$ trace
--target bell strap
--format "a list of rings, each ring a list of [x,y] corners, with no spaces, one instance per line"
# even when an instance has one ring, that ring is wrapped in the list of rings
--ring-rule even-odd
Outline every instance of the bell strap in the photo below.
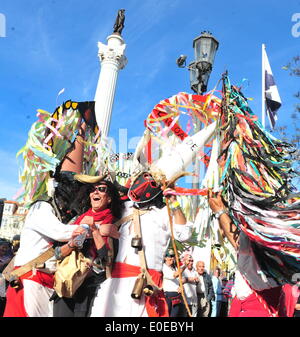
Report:
[[[129,215],[124,217],[113,224],[115,225],[119,228],[122,224],[133,220],[133,213]],[[148,210],[138,210],[140,215],[142,215],[148,212]],[[136,209],[135,207],[134,209]]]
[[[51,247],[48,249],[43,253],[34,259],[30,261],[24,265],[14,270],[10,273],[10,277],[17,277],[17,278],[32,270],[33,269],[38,268],[43,264],[49,259],[54,256],[54,249]]]
[[[139,258],[140,258],[141,276],[145,277],[148,284],[158,289],[158,290],[162,290],[162,288],[160,288],[154,283],[150,274],[148,271],[147,266],[144,249],[142,244],[141,249],[138,249]],[[140,213],[141,211],[135,208],[134,207],[133,213],[133,217],[134,229],[135,235],[141,238],[142,238],[141,228],[140,219]]]
[[[111,249],[109,250],[108,251],[108,255],[109,265],[106,266],[106,276],[107,278],[111,278],[112,268],[112,262],[114,255],[113,241],[112,238],[108,237],[108,243]],[[114,223],[114,225],[118,228],[124,223],[128,222],[133,220],[133,214],[129,214],[131,215],[126,216]],[[144,214],[148,212],[146,211],[141,211],[140,210],[141,214]]]

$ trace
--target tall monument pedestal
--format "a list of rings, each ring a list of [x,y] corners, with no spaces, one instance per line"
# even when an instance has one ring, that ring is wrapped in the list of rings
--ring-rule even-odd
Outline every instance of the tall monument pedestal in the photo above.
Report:
[[[106,138],[108,135],[110,127],[111,115],[114,101],[118,72],[125,67],[127,63],[127,59],[124,54],[126,46],[121,35],[117,33],[114,33],[107,37],[107,45],[106,45],[98,41],[98,55],[101,65],[101,69],[97,87],[95,97],[95,108],[96,120],[101,132],[101,137]]]

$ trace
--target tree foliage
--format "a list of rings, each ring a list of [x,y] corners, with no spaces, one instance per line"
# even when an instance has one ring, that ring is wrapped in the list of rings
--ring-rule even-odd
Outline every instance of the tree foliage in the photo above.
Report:
[[[280,134],[282,138],[295,146],[294,161],[295,159],[295,169],[300,173],[300,87],[299,90],[295,93],[293,95],[297,100],[294,111],[291,114],[292,125],[288,126],[281,126],[276,128],[276,131]],[[282,68],[288,71],[290,76],[295,76],[300,78],[300,55],[293,57],[291,61],[287,65]]]

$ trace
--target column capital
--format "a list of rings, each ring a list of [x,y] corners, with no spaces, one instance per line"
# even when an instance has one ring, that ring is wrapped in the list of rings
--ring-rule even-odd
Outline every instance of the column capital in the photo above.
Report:
[[[106,45],[100,42],[98,42],[98,55],[101,63],[105,61],[111,62],[116,64],[117,65],[119,69],[123,69],[126,65],[127,63],[127,59],[124,53],[126,46],[127,45],[123,43],[121,44],[116,44],[108,43],[108,45]]]

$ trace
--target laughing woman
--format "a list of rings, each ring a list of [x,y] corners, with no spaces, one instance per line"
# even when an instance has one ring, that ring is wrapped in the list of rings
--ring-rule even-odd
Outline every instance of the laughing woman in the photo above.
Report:
[[[88,237],[85,241],[81,250],[84,255],[92,260],[97,267],[93,266],[83,283],[78,289],[72,298],[59,297],[56,293],[53,297],[54,303],[54,317],[88,317],[96,291],[100,285],[106,278],[105,266],[107,262],[109,250],[115,250],[117,246],[117,241],[119,234],[116,227],[113,223],[121,217],[122,209],[122,205],[117,188],[110,181],[101,180],[93,184],[86,184],[86,190],[82,195],[82,209],[86,210],[75,222],[75,224],[88,224],[90,227],[90,233]],[[73,251],[72,250],[77,249],[74,242],[56,248],[56,255],[57,259],[62,259]],[[110,236],[114,239],[109,243],[108,239]],[[85,176],[82,176],[82,182],[88,182],[84,180]],[[84,194],[89,196],[89,198],[84,198]]]

